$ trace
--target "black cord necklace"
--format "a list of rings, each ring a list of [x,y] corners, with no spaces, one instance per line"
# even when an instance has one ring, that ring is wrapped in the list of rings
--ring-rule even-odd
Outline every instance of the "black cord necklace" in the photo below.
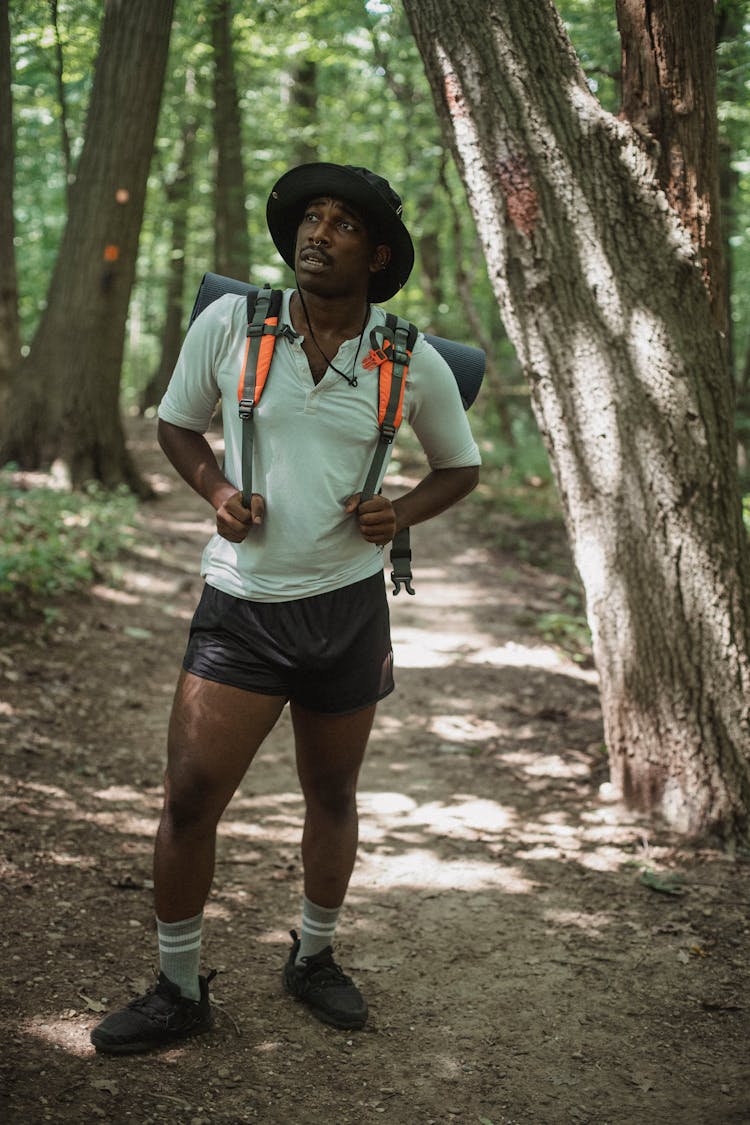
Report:
[[[351,386],[356,388],[359,384],[355,372],[357,360],[359,355],[370,314],[370,307],[367,303],[362,329],[352,365],[351,373],[348,375],[337,367],[321,348],[316,339],[301,290],[298,287],[297,291],[309,329],[312,342],[329,367],[342,377]]]

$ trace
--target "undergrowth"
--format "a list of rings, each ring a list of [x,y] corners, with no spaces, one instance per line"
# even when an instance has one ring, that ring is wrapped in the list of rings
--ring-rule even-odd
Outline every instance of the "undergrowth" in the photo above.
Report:
[[[93,482],[80,492],[70,492],[39,485],[25,487],[21,476],[9,467],[0,472],[0,603],[6,612],[21,615],[40,606],[41,602],[84,589],[105,575],[108,564],[133,542],[137,501],[127,490],[109,491]]]

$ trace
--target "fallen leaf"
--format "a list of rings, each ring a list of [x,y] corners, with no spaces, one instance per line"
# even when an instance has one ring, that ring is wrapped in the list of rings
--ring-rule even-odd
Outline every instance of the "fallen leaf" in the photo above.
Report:
[[[134,626],[130,626],[123,629],[124,634],[135,639],[148,639],[152,638],[154,634],[151,630]]]
[[[119,1085],[114,1079],[96,1079],[91,1082],[91,1086],[96,1089],[110,1093],[112,1096],[116,1096],[119,1092]]]
[[[77,993],[84,1001],[87,1009],[96,1013],[101,1013],[106,1011],[106,1006],[100,1002],[89,997],[82,992]]]

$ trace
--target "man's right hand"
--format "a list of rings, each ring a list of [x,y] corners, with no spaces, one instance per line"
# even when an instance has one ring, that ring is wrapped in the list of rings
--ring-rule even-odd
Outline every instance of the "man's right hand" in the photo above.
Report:
[[[218,534],[229,541],[237,543],[242,542],[253,527],[263,525],[265,512],[265,502],[263,496],[256,493],[252,493],[250,509],[243,505],[241,492],[237,491],[229,496],[216,511],[216,524]]]

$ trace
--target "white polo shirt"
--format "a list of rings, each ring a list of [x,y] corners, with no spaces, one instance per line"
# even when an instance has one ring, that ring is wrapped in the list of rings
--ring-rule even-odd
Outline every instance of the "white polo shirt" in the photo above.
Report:
[[[356,363],[357,387],[352,387],[331,367],[316,386],[301,345],[302,337],[277,339],[272,365],[256,415],[252,489],[265,497],[265,522],[238,545],[214,534],[203,551],[201,571],[207,583],[233,596],[265,602],[285,601],[328,592],[369,577],[383,567],[382,549],[366,542],[359,533],[356,516],[344,513],[347,498],[362,489],[378,440],[378,369],[364,370],[360,364],[370,349],[369,331],[386,320],[384,310],[373,306],[360,349],[358,339],[345,341],[332,361],[348,374]],[[205,434],[217,402],[221,398],[225,445],[224,474],[241,489],[241,425],[238,414],[237,389],[246,343],[246,298],[226,294],[207,307],[192,324],[158,413],[165,422]],[[480,460],[450,367],[420,333],[413,351],[405,389],[403,417],[413,428],[433,469],[478,465]],[[280,321],[291,325],[289,313],[292,290],[285,290]]]

